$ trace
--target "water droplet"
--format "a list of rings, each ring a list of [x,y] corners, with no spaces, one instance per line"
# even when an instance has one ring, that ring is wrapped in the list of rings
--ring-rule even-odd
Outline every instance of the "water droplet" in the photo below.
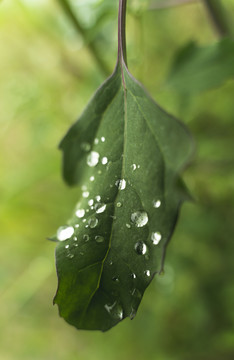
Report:
[[[131,227],[131,225],[127,223],[126,226],[129,230]]]
[[[110,305],[111,304],[107,304],[104,306],[107,311],[113,318],[122,320],[123,318],[123,309],[121,305],[117,303],[117,301],[114,302],[114,303]]]
[[[69,245],[66,245],[65,248],[68,249],[69,247]]]
[[[124,179],[120,179],[122,180],[117,180],[115,183],[115,184],[118,188],[120,190],[124,190],[126,187],[126,180]]]
[[[104,237],[102,236],[97,235],[96,237],[95,235],[95,241],[98,243],[102,243],[104,241]]]
[[[84,236],[83,234],[83,239],[85,242],[89,241],[89,236],[90,235],[86,234]]]
[[[144,272],[146,276],[150,277],[151,274],[150,270],[147,270]]]
[[[161,205],[161,201],[159,200],[155,200],[153,201],[153,205],[155,208],[159,208]]]
[[[145,226],[148,222],[148,216],[146,212],[144,211],[139,211],[132,213],[131,217],[131,221],[135,224],[136,227],[141,227]]]
[[[117,202],[116,206],[119,208],[122,207],[122,203],[121,202]]]
[[[78,247],[78,244],[76,243],[73,245],[76,247]]]
[[[67,253],[67,258],[71,259],[74,258],[74,254],[69,253],[68,255]]]
[[[99,195],[98,194],[95,198],[97,202],[98,200],[98,203],[101,199],[101,196]]]
[[[101,137],[101,141],[104,142],[105,142],[105,137]]]
[[[94,139],[94,144],[98,144],[99,143],[99,139],[97,138]]]
[[[79,209],[76,211],[76,215],[79,219],[80,218],[84,217],[85,213],[85,210],[83,209]]]
[[[98,164],[99,160],[99,153],[95,152],[96,151],[91,151],[87,158],[87,163],[90,167],[94,167]]]
[[[153,232],[151,235],[151,239],[154,245],[158,245],[158,244],[160,241],[161,240],[162,236],[160,232]]]
[[[105,165],[108,163],[108,158],[107,157],[103,157],[102,160],[102,164]]]
[[[145,255],[147,251],[147,247],[145,243],[141,241],[140,241],[136,243],[134,249],[135,247],[135,252],[136,250],[137,254],[141,255]]]
[[[118,277],[112,277],[112,281],[119,283],[119,281],[120,281]]]
[[[86,191],[82,193],[82,195],[84,198],[88,198],[89,194],[89,193],[90,192]]]
[[[136,279],[136,274],[134,273],[132,273],[131,276],[133,279]]]
[[[87,186],[86,185],[82,185],[81,189],[83,190],[81,191],[86,191],[87,190]]]
[[[77,241],[78,240],[76,236],[72,239],[75,241]]]
[[[97,214],[102,213],[104,212],[106,208],[106,204],[101,203],[97,203],[95,206],[95,209]]]
[[[82,142],[80,146],[82,150],[86,152],[90,151],[91,147],[91,145],[89,143],[85,142],[83,142],[83,144]]]
[[[138,165],[137,167],[139,170],[140,166],[140,165]]]
[[[102,173],[102,171],[100,170],[98,170],[98,174],[101,175]]]
[[[132,164],[131,167],[132,171],[135,171],[137,167],[136,164]]]
[[[79,228],[79,224],[75,224],[75,228]]]
[[[57,231],[57,237],[59,241],[64,241],[70,238],[71,238],[71,237],[74,233],[74,228],[71,226],[64,226],[60,227]]]
[[[109,264],[110,266],[113,265],[113,261],[110,261]]]
[[[90,228],[95,228],[96,227],[98,223],[98,219],[95,217],[90,218],[88,221],[88,225],[89,223]]]
[[[95,200],[91,199],[88,201],[88,205],[91,206],[94,204],[94,201]]]
[[[84,224],[86,222],[86,218],[85,217],[82,221]]]
[[[130,315],[129,316],[132,321],[136,315],[137,310],[132,307],[131,310]]]
[[[95,179],[95,177],[93,176],[92,177],[91,175],[90,180],[92,183]]]
[[[132,296],[134,296],[135,298],[139,298],[139,300],[142,296],[140,291],[136,288],[134,290],[133,288],[132,294],[131,292]]]

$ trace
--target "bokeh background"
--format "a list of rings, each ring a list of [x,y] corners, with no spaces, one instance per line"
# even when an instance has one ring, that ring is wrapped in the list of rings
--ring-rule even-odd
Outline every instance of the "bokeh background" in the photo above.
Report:
[[[154,279],[146,292],[136,318],[131,322],[128,318],[107,333],[78,331],[59,318],[57,310],[52,304],[57,283],[54,261],[54,244],[46,239],[68,218],[80,194],[80,188],[69,189],[61,179],[61,155],[56,147],[68,128],[81,112],[92,94],[114,67],[117,47],[117,0],[70,0],[82,27],[82,33],[78,31],[62,8],[59,0],[0,0],[0,249],[0,360],[91,360],[95,359],[126,360],[228,360],[234,359],[234,145],[234,81],[230,79],[218,88],[188,97],[168,89],[164,85],[175,51],[192,39],[202,46],[217,41],[218,37],[203,5],[197,2],[182,6],[149,11],[149,0],[130,0],[127,20],[128,60],[130,70],[145,86],[161,106],[185,122],[193,134],[197,148],[193,162],[184,174],[184,178],[194,198],[194,203],[187,203],[183,206],[177,228],[168,248],[165,266],[165,275]],[[227,12],[234,22],[234,0],[223,0]]]

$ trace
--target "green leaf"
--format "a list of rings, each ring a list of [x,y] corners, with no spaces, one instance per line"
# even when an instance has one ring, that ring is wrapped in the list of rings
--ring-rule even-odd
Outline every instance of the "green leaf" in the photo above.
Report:
[[[162,270],[166,248],[175,226],[180,205],[187,197],[186,189],[178,174],[189,160],[192,152],[191,138],[183,124],[169,115],[158,106],[129,72],[126,65],[125,54],[124,16],[126,1],[120,0],[119,43],[118,60],[114,73],[98,90],[80,118],[70,129],[60,144],[63,154],[64,178],[69,185],[81,185],[83,193],[68,223],[58,229],[56,237],[59,243],[56,249],[56,262],[58,278],[58,287],[54,302],[58,305],[60,315],[69,323],[80,329],[99,330],[106,331],[126,317],[134,318],[145,290],[155,275]]]
[[[194,41],[187,44],[176,54],[166,85],[172,88],[176,91],[185,94],[194,95],[203,91],[204,91],[221,86],[225,81],[234,77],[234,43],[232,39],[228,38],[224,38],[218,42],[211,45],[200,47]]]

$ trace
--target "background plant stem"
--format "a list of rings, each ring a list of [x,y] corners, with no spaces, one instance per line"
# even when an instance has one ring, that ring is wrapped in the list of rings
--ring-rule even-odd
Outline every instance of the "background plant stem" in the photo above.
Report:
[[[75,14],[68,0],[58,0],[58,1],[62,8],[64,12],[70,19],[74,26],[74,27],[78,33],[82,36],[91,54],[95,60],[99,67],[102,72],[105,76],[110,74],[111,71],[109,69],[107,65],[104,61],[102,57],[99,53],[97,49],[94,41],[89,39],[86,29],[84,28]]]
[[[126,14],[127,0],[119,0],[119,7],[118,26],[118,58],[120,61],[123,60],[127,66],[126,42]]]

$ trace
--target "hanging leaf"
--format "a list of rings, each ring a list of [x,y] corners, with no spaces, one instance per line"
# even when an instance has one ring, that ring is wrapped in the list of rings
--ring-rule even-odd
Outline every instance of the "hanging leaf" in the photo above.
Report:
[[[59,307],[60,315],[69,323],[80,329],[95,329],[106,331],[126,317],[134,318],[145,290],[156,273],[161,272],[166,247],[174,229],[180,205],[187,195],[178,174],[188,161],[192,150],[191,139],[185,127],[158,106],[128,71],[125,58],[124,44],[125,1],[120,1],[119,30],[119,48],[117,65],[113,74],[98,90],[80,118],[70,129],[60,144],[63,153],[64,177],[69,185],[79,184],[82,188],[83,193],[69,222],[58,230],[56,238],[60,242],[56,249],[56,261],[58,277],[58,289],[54,301]]]
[[[226,81],[234,78],[234,43],[232,39],[228,38],[224,38],[217,43],[201,47],[194,42],[189,43],[179,50],[175,57],[166,85],[172,88],[177,92],[184,94],[194,95],[201,92],[220,86]]]

